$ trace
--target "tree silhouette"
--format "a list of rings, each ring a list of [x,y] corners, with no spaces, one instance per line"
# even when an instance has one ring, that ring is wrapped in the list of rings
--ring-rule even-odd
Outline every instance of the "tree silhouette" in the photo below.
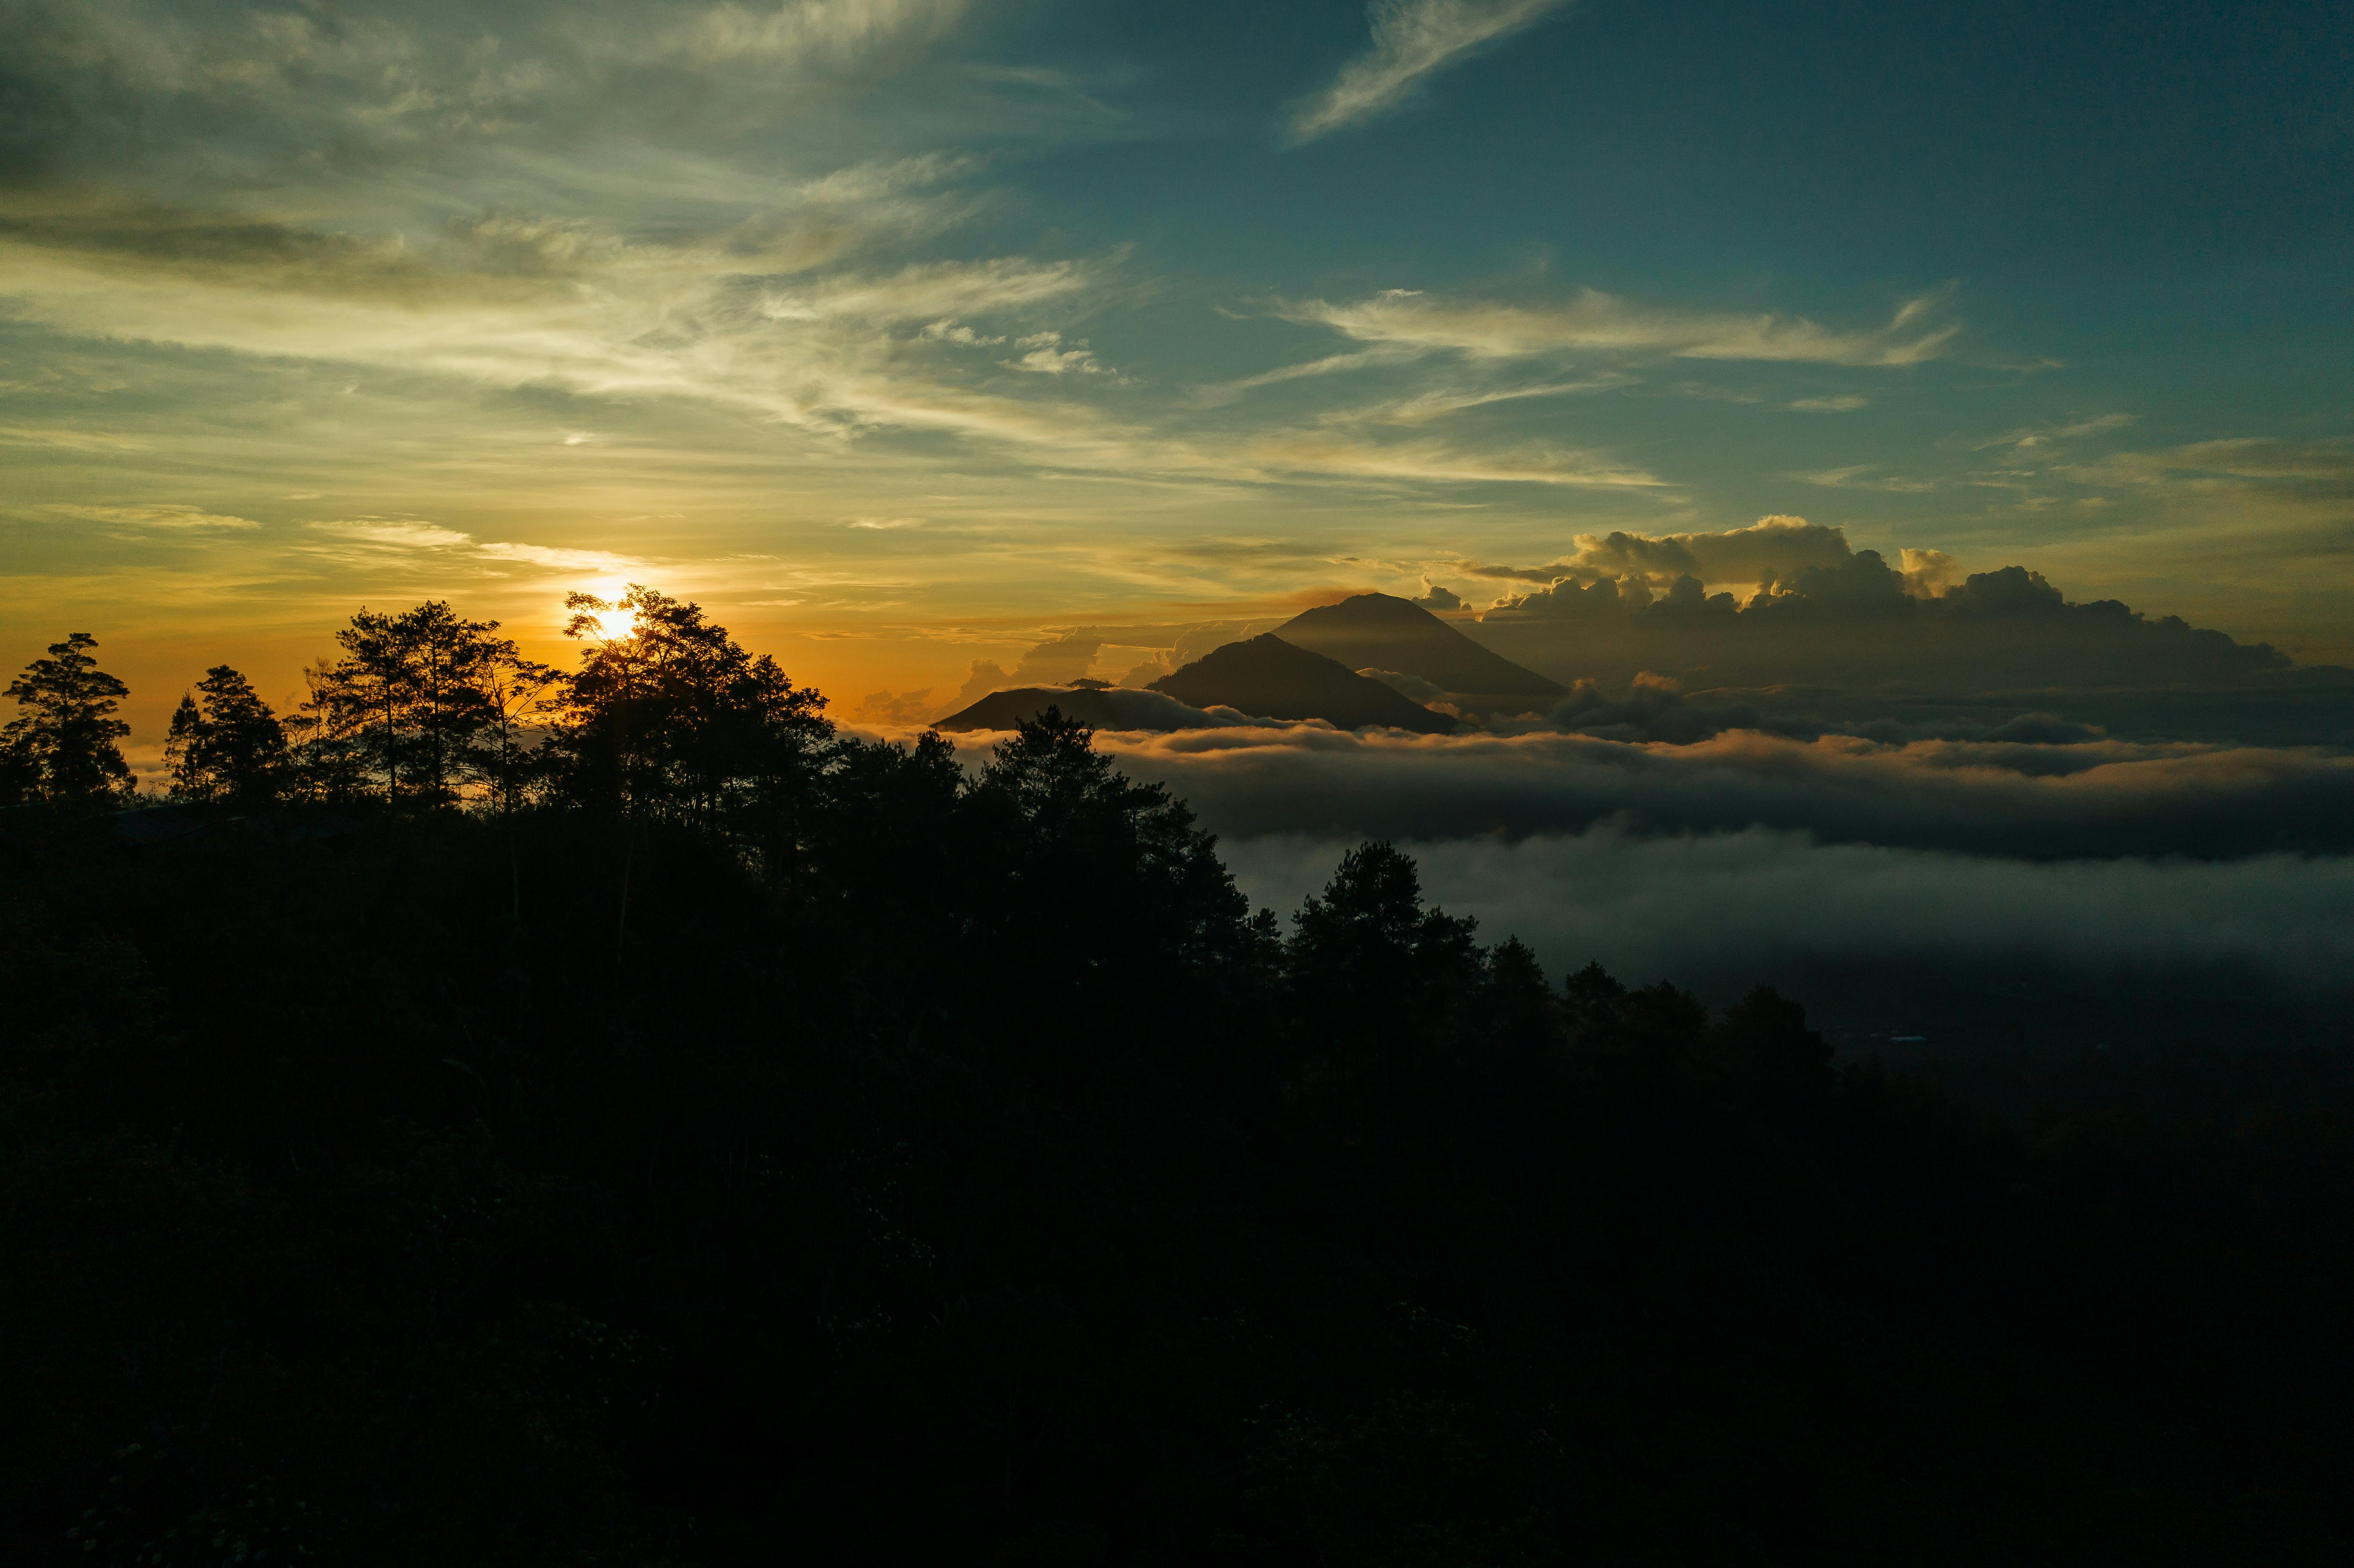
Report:
[[[553,666],[523,658],[512,641],[496,640],[482,671],[482,690],[490,710],[483,737],[487,744],[473,760],[478,776],[488,785],[491,800],[510,821],[524,803],[539,770],[534,747],[524,743],[535,723],[556,713],[561,705],[566,677]]]
[[[225,664],[212,667],[181,701],[171,720],[164,749],[171,793],[175,800],[228,803],[250,810],[274,804],[283,789],[290,758],[284,726],[242,673]]]
[[[499,622],[466,620],[443,601],[429,601],[396,615],[361,609],[336,637],[343,656],[309,672],[310,698],[289,726],[305,737],[305,755],[330,796],[376,783],[387,804],[443,805],[456,800],[462,786],[489,779],[496,786],[514,776],[515,727],[527,714],[530,696],[547,685],[511,640],[495,637]]]
[[[1288,958],[1305,1015],[1323,1047],[1348,1054],[1415,1037],[1434,1043],[1458,1002],[1481,987],[1486,956],[1472,939],[1477,921],[1425,906],[1416,862],[1388,842],[1368,842],[1346,853],[1321,895],[1307,896],[1297,915]]]
[[[616,812],[628,821],[672,818],[729,834],[759,858],[771,883],[782,880],[794,853],[796,821],[832,732],[820,693],[793,684],[769,656],[752,657],[696,606],[635,584],[612,604],[584,594],[569,595],[567,636],[587,641],[581,666],[565,688],[554,738],[560,787],[570,800]],[[620,635],[603,635],[602,617],[628,613],[631,628]]]
[[[1247,908],[1214,853],[1214,839],[1195,828],[1193,812],[1162,786],[1138,784],[1119,772],[1110,758],[1094,749],[1092,727],[1051,705],[1034,720],[1021,721],[982,771],[974,791],[981,800],[1008,810],[1019,824],[1019,853],[1013,875],[1038,915],[1055,911],[1083,925],[1087,936],[1074,932],[1073,949],[1102,952],[1131,938],[1168,944],[1163,956],[1187,965],[1231,949]]]
[[[113,716],[128,689],[120,680],[100,670],[90,651],[98,644],[90,633],[74,632],[66,641],[48,647],[48,657],[33,661],[5,690],[25,711],[0,731],[0,786],[20,800],[90,800],[129,797],[136,783],[116,743],[130,732],[128,724]]]

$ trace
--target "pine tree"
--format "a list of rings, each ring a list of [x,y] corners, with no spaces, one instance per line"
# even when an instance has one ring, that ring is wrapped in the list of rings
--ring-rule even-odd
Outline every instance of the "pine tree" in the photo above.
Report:
[[[129,733],[129,724],[112,715],[129,689],[118,679],[100,670],[90,652],[97,643],[88,632],[74,632],[66,641],[48,647],[49,657],[33,661],[4,693],[27,710],[0,731],[0,788],[16,800],[94,800],[130,797],[136,782],[116,743]]]
[[[396,615],[361,609],[336,637],[343,656],[309,671],[311,695],[292,724],[304,738],[305,761],[327,795],[380,790],[386,803],[447,804],[468,784],[496,777],[514,761],[514,726],[523,714],[515,688],[533,685],[532,666],[512,641],[495,636],[499,622],[465,620],[442,601],[429,601]]]
[[[285,727],[243,674],[228,665],[216,665],[181,699],[167,733],[165,758],[175,800],[229,803],[250,810],[274,804],[284,786],[289,758]]]
[[[574,593],[568,637],[592,637],[608,615],[627,611],[633,618],[626,634],[592,640],[566,694],[565,719],[558,730],[569,793],[633,816],[669,815],[766,840],[790,822],[811,779],[822,747],[833,734],[820,693],[793,683],[769,656],[753,657],[694,605],[633,584],[616,604]]]

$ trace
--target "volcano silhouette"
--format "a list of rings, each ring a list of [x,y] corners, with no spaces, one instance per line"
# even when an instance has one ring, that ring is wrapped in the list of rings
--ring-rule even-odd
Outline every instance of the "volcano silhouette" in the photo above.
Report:
[[[1411,601],[1387,595],[1368,593],[1306,611],[1277,629],[1275,635],[1294,645],[1336,661],[1351,671],[1376,669],[1413,675],[1447,692],[1481,699],[1553,698],[1565,694],[1567,687],[1501,657]]]
[[[1344,730],[1379,725],[1428,734],[1452,733],[1458,721],[1417,705],[1383,683],[1358,674],[1347,665],[1269,633],[1225,645],[1154,682],[1148,687],[1196,708],[1225,705],[1254,715],[1283,719],[1321,718]]]

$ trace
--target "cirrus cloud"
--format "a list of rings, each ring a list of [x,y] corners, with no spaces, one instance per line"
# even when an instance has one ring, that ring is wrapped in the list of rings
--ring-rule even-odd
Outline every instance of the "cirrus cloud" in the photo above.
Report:
[[[1298,111],[1290,121],[1289,134],[1295,144],[1363,123],[1401,106],[1428,76],[1489,44],[1522,30],[1565,5],[1568,0],[1375,0],[1369,9],[1372,49],[1348,64],[1325,90]]]
[[[235,515],[206,512],[195,506],[178,503],[154,503],[126,506],[59,503],[48,505],[48,512],[94,522],[150,528],[215,530],[251,530],[260,526],[256,521]]]
[[[1597,352],[1733,361],[1777,361],[1860,366],[1905,366],[1948,354],[1960,325],[1929,320],[1936,301],[1927,295],[1904,302],[1882,327],[1840,332],[1803,317],[1685,310],[1640,305],[1587,287],[1566,300],[1525,303],[1447,297],[1394,288],[1340,305],[1316,299],[1284,308],[1288,319],[1328,326],[1358,342],[1424,352],[1451,352],[1474,360],[1502,360],[1558,354]]]

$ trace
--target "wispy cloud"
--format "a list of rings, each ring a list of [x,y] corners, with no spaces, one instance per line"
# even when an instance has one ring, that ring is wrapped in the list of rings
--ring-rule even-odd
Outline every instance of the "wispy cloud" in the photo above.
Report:
[[[1511,359],[1571,352],[1649,354],[1695,359],[1812,363],[1860,366],[1903,366],[1933,360],[1948,352],[1960,325],[1929,321],[1935,301],[1926,296],[1904,303],[1883,327],[1842,331],[1800,317],[1694,311],[1639,305],[1590,288],[1568,299],[1529,304],[1448,298],[1409,290],[1387,290],[1349,304],[1313,300],[1284,308],[1288,319],[1328,326],[1359,342],[1457,354],[1477,359]]]
[[[1874,475],[1874,465],[1861,464],[1819,471],[1792,472],[1784,477],[1808,484],[1824,488],[1866,490],[1893,493],[1925,493],[1935,489],[1935,482],[1889,475]]]
[[[1289,122],[1290,138],[1297,143],[1363,123],[1401,105],[1426,78],[1482,46],[1523,29],[1566,5],[1569,0],[1375,0],[1369,9],[1373,48],[1345,66],[1329,88],[1298,111]]]
[[[1247,447],[1244,455],[1270,471],[1312,472],[1366,479],[1453,483],[1510,483],[1610,489],[1656,490],[1668,482],[1644,470],[1617,463],[1596,454],[1543,445],[1494,452],[1469,450],[1435,441],[1377,444],[1299,436],[1271,438]]]
[[[46,511],[94,522],[141,527],[202,530],[250,530],[260,527],[256,521],[234,515],[208,513],[190,505],[174,503],[121,506],[53,503]]]
[[[958,19],[965,9],[963,0],[790,0],[772,9],[726,3],[705,8],[661,39],[659,47],[705,65],[745,63],[769,66],[843,68],[884,49],[933,38]]]
[[[592,571],[610,574],[628,570],[641,564],[631,557],[610,552],[510,543],[491,543],[476,546],[478,553],[484,557],[542,567],[567,572]]]
[[[305,525],[313,531],[356,543],[404,550],[430,550],[470,546],[473,543],[470,535],[429,523],[401,520],[356,519],[313,521]]]
[[[1473,408],[1522,400],[1601,392],[1628,385],[1635,377],[1622,373],[1605,373],[1575,380],[1537,385],[1483,389],[1440,387],[1365,407],[1337,410],[1321,417],[1324,423],[1417,424]]]
[[[1981,450],[2007,447],[2022,455],[2031,455],[2053,444],[2122,429],[2136,423],[2136,416],[2118,411],[2053,425],[2044,425],[2015,429],[1974,443],[1969,450]]]
[[[976,261],[919,264],[879,276],[843,274],[799,289],[769,291],[759,302],[759,313],[771,321],[895,323],[932,318],[935,324],[962,315],[1023,308],[1082,290],[1095,281],[1093,268],[1078,260],[1035,262],[1016,257]],[[952,328],[938,334],[951,341],[975,342],[956,337]]]
[[[330,556],[355,558],[370,556],[437,556],[475,563],[508,563],[567,574],[594,573],[612,578],[647,564],[631,556],[606,551],[510,542],[478,542],[471,534],[429,522],[409,519],[363,518],[312,521],[305,529],[326,537],[331,543],[314,548]]]
[[[2154,450],[2118,454],[2100,468],[2100,477],[2136,482],[2198,482],[2208,480],[2281,482],[2343,490],[2354,489],[2354,447],[2339,443],[2311,443],[2261,438],[2242,438],[2204,441]]]

